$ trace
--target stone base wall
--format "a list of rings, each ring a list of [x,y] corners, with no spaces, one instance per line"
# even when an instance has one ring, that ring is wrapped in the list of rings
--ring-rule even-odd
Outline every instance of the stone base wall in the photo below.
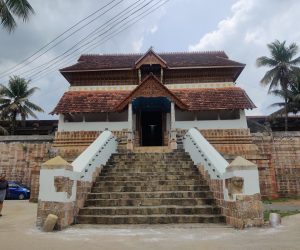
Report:
[[[38,202],[37,215],[37,221],[36,223],[37,227],[42,228],[46,219],[49,214],[53,214],[58,216],[58,220],[56,224],[55,230],[61,230],[74,223],[74,215],[76,210],[75,209],[74,202],[63,203],[59,202],[40,201]]]
[[[37,215],[37,219],[36,224],[38,228],[42,228],[46,219],[49,214],[53,214],[58,216],[58,221],[57,221],[55,230],[61,230],[73,224],[77,224],[77,216],[81,208],[83,208],[88,194],[91,190],[93,183],[98,175],[100,174],[102,168],[97,168],[93,174],[93,178],[92,182],[85,181],[81,181],[77,180],[76,183],[76,201],[72,202],[62,203],[64,202],[38,201]],[[56,176],[57,183],[54,184],[61,189],[56,191],[70,191],[73,184],[67,181],[64,181],[65,177]]]
[[[41,164],[46,161],[52,157],[52,143],[48,142],[23,141],[25,142],[0,142],[0,172],[6,174],[8,180],[13,180],[18,181],[30,187],[31,187],[31,201],[36,201],[37,200],[39,184],[39,172]]]
[[[207,182],[213,194],[213,196],[216,202],[216,205],[220,207],[222,213],[225,217],[226,223],[236,228],[241,229],[246,228],[244,227],[262,226],[264,222],[263,217],[263,207],[260,194],[251,195],[251,196],[238,195],[236,201],[225,201],[223,191],[223,180],[210,179],[209,175],[202,165],[199,165],[198,168],[199,171]]]
[[[258,146],[260,152],[270,156],[270,164],[274,170],[275,173],[273,182],[277,185],[277,192],[280,197],[300,197],[300,132],[273,132],[275,133],[267,134],[257,133],[252,135],[254,143]]]
[[[101,131],[76,131],[72,132],[56,132],[53,145],[53,150],[56,151],[56,154],[59,155],[67,161],[71,162],[85,150],[101,133]],[[115,136],[119,139],[119,147],[126,147],[127,137],[127,131],[125,130],[123,131],[112,131]]]
[[[256,133],[251,135],[248,129],[234,130],[201,130],[201,132],[229,162],[239,155],[257,164],[259,169],[261,193],[263,198],[287,197],[300,196],[300,132],[276,132],[269,134]],[[39,173],[41,163],[46,161],[56,155],[60,155],[71,163],[100,133],[92,130],[92,132],[60,132],[56,134],[53,148],[51,139],[46,139],[36,135],[34,139],[27,139],[7,136],[5,141],[0,142],[0,172],[6,173],[9,180],[17,180],[31,187],[31,201],[37,201],[39,185]],[[116,134],[121,141],[126,141],[126,131],[117,131]],[[178,131],[179,136],[186,131]]]

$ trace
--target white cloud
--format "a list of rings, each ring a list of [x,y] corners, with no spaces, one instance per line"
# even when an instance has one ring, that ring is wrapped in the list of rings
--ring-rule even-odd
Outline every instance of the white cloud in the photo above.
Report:
[[[247,65],[245,69],[238,80],[238,86],[244,87],[259,109],[247,113],[252,114],[267,114],[271,112],[269,105],[274,102],[277,98],[267,95],[267,88],[260,87],[259,82],[267,68],[257,68],[255,65],[256,58],[269,54],[266,44],[272,42],[276,39],[285,40],[289,43],[294,41],[300,45],[300,31],[298,27],[300,1],[294,0],[277,1],[271,0],[239,0],[231,7],[232,15],[219,22],[217,29],[206,34],[197,43],[189,45],[189,50],[225,50],[232,59],[245,63]]]
[[[153,34],[158,30],[158,27],[159,26],[155,25],[150,29],[150,33]]]
[[[134,53],[138,53],[141,52],[141,49],[143,45],[144,37],[140,37],[138,40],[134,40],[132,43],[132,50]]]

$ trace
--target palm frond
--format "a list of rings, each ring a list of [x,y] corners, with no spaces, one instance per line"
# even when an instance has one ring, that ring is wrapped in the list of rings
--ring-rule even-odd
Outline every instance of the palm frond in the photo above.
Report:
[[[271,58],[265,57],[267,56],[263,56],[258,58],[257,57],[256,64],[258,67],[264,66],[275,67],[278,63],[277,61]]]
[[[10,33],[15,29],[17,25],[14,19],[14,18],[4,0],[0,0],[0,15],[1,25]]]
[[[28,20],[30,15],[35,13],[32,7],[27,0],[6,0],[6,4],[11,11],[13,13],[19,17],[23,19],[23,21],[27,21]]]
[[[0,95],[9,97],[10,98],[14,98],[14,94],[12,92],[9,88],[2,84],[0,84]]]
[[[290,60],[296,55],[298,51],[298,47],[296,43],[291,43],[293,44],[290,44],[287,50],[289,54],[289,58],[290,56],[289,60]]]
[[[261,82],[261,84],[265,86],[266,85],[273,81],[273,79],[276,79],[277,82],[278,77],[280,73],[280,72],[279,68],[276,67],[272,69],[268,71],[267,71],[263,77],[260,82]],[[273,85],[277,85],[275,84],[273,83]]]
[[[271,108],[274,107],[284,107],[285,105],[285,103],[283,102],[277,102],[279,103],[274,103],[268,106]]]
[[[292,65],[299,65],[300,63],[300,57],[298,57],[296,58],[291,60],[290,63]],[[298,67],[298,69],[299,69],[299,68]]]
[[[41,112],[45,112],[44,111],[42,108],[35,104],[29,101],[25,101],[25,105],[29,108],[35,111]]]
[[[29,97],[34,94],[37,90],[41,90],[37,87],[32,87],[34,88],[31,88],[25,92],[25,96],[28,97]]]

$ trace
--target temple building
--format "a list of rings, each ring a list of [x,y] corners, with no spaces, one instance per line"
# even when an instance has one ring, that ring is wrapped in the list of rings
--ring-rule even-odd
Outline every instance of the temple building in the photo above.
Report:
[[[235,86],[235,82],[246,65],[229,59],[224,52],[157,53],[151,48],[144,54],[92,55],[82,55],[77,63],[60,71],[70,84],[70,88],[62,97],[52,113],[59,115],[58,129],[50,153],[57,156],[42,164],[40,172],[37,225],[42,226],[48,214],[61,209],[64,213],[59,213],[58,228],[63,228],[74,223],[85,224],[154,224],[177,223],[226,223],[237,228],[252,226],[261,226],[263,222],[259,174],[257,163],[264,168],[270,162],[266,155],[261,155],[257,146],[253,143],[244,110],[256,108],[243,89]],[[262,194],[266,189],[266,185],[262,182]],[[260,175],[266,175],[265,169]],[[268,178],[272,178],[268,171]]]
[[[107,130],[128,132],[128,139],[133,144],[129,147],[140,146],[170,146],[175,139],[177,130],[186,130],[193,127],[200,129],[247,129],[245,110],[255,108],[255,106],[243,89],[235,86],[235,82],[245,66],[244,64],[231,60],[224,51],[200,52],[185,52],[157,53],[151,48],[143,54],[82,55],[76,64],[59,70],[70,84],[69,90],[64,94],[51,114],[59,114],[58,132],[91,131],[102,131]]]

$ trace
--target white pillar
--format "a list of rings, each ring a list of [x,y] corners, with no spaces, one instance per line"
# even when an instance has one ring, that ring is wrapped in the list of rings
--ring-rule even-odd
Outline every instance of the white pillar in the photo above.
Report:
[[[138,69],[138,83],[140,84],[142,80],[141,79],[141,71],[142,70]]]
[[[132,123],[133,118],[132,113],[132,103],[129,103],[128,106],[128,125],[129,131],[132,131],[133,130],[132,126],[133,122]]]
[[[171,121],[170,142],[169,144],[171,149],[177,149],[176,133],[175,124],[175,107],[174,102],[171,102]]]
[[[175,107],[174,102],[171,102],[171,132],[174,128],[175,130]]]
[[[133,121],[132,108],[132,103],[129,103],[128,106],[128,127],[127,144],[127,149],[129,150],[133,150],[133,142],[134,138],[133,133],[133,123],[132,119]]]

